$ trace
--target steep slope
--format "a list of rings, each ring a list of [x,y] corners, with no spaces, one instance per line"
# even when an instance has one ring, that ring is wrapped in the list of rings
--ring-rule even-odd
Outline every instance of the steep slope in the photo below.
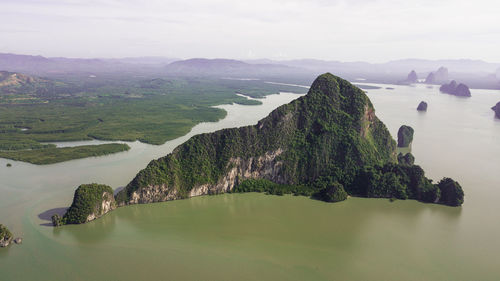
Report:
[[[420,167],[411,165],[398,165],[395,151],[396,145],[385,126],[375,115],[374,107],[364,92],[347,81],[330,74],[323,74],[315,80],[307,95],[277,109],[253,126],[221,130],[214,133],[197,135],[178,147],[170,154],[152,162],[133,179],[116,197],[118,205],[157,202],[232,191],[239,185],[248,181],[265,180],[257,185],[281,184],[307,188],[319,188],[340,183],[349,194],[357,196],[410,198],[431,202],[439,202],[440,190],[428,180]],[[304,195],[313,195],[309,191]],[[253,190],[245,187],[244,191]]]

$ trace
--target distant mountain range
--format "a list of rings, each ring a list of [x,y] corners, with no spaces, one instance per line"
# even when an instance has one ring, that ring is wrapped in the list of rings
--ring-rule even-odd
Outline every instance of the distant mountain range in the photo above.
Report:
[[[61,57],[49,58],[38,56],[10,54],[0,53],[0,70],[47,76],[51,75],[77,73],[109,73],[133,71],[137,71],[141,72],[148,71],[152,71],[176,60],[176,59],[149,57],[128,58],[114,59],[99,59],[67,58]]]
[[[432,72],[442,67],[446,67],[449,71],[449,79],[453,79],[463,81],[474,88],[500,88],[499,73],[500,63],[491,63],[479,60],[431,60],[413,59],[397,60],[384,63],[352,62],[345,62],[310,59],[288,60],[271,60],[267,59],[253,60],[214,59],[198,58],[183,60],[161,57],[143,57],[110,59],[102,58],[92,59],[70,58],[48,58],[40,56],[9,54],[0,54],[0,70],[18,72],[46,77],[70,74],[84,74],[88,75],[104,73],[110,73],[114,74],[127,73],[138,75],[205,76],[243,78],[274,78],[278,82],[295,82],[308,85],[318,74],[328,72],[340,75],[352,81],[358,81],[388,83],[394,83],[405,80],[407,75],[411,70],[415,70],[419,77],[426,77]]]

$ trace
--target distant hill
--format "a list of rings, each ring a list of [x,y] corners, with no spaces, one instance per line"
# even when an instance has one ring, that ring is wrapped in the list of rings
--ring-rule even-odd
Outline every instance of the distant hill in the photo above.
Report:
[[[69,95],[70,91],[67,84],[60,82],[15,72],[0,71],[0,103],[37,103],[44,102],[45,100],[57,98],[62,91]]]
[[[100,59],[107,62],[116,63],[130,64],[141,65],[165,65],[175,61],[176,61],[180,60],[176,58],[160,57],[128,57],[124,58],[118,58],[108,59],[106,58]]]
[[[9,87],[19,87],[30,84],[34,84],[34,83],[42,81],[41,79],[35,78],[34,77],[18,73],[14,73],[5,71],[0,71],[0,88]]]
[[[237,60],[227,59],[213,59],[196,58],[192,59],[177,61],[171,63],[165,67],[166,72],[170,74],[185,75],[204,75],[213,76],[244,77],[256,77],[293,74],[305,73],[308,72],[304,69],[278,64],[252,64]]]

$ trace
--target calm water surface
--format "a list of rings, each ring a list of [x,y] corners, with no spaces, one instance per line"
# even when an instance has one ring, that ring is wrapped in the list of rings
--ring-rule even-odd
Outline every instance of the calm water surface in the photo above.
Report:
[[[473,98],[466,99],[445,95],[421,85],[415,87],[388,85],[381,85],[382,89],[367,91],[380,117],[395,137],[399,125],[408,124],[416,130],[413,151],[417,161],[435,181],[446,175],[457,179],[466,191],[465,206],[457,208],[407,201],[353,198],[341,203],[331,204],[294,196],[268,196],[261,194],[231,194],[201,197],[177,201],[121,208],[94,222],[57,228],[48,227],[45,219],[55,208],[65,208],[70,204],[74,190],[80,183],[99,182],[117,188],[126,184],[151,160],[164,155],[194,134],[255,123],[276,107],[298,96],[285,93],[269,96],[261,106],[222,105],[228,112],[227,118],[217,123],[201,123],[190,134],[160,146],[132,143],[130,151],[108,156],[78,160],[46,166],[40,166],[0,159],[0,222],[5,224],[17,235],[24,237],[23,245],[0,249],[0,280],[333,280],[498,280],[500,275],[500,181],[497,174],[500,170],[500,120],[496,120],[490,108],[500,100],[500,91],[472,90]],[[418,113],[415,108],[422,99],[430,104],[427,113]],[[14,167],[6,168],[6,163],[12,163]]]

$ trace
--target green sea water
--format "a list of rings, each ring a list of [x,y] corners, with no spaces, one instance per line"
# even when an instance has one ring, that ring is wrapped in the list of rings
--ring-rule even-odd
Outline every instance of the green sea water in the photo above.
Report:
[[[108,156],[78,160],[46,166],[40,166],[0,159],[0,222],[7,225],[15,235],[24,237],[23,244],[0,249],[0,280],[313,280],[498,280],[500,276],[500,179],[500,120],[496,120],[490,108],[500,100],[500,91],[472,90],[473,98],[467,99],[446,95],[422,85],[415,87],[390,85],[395,90],[377,89],[367,91],[375,106],[377,114],[394,136],[401,124],[411,125],[415,130],[412,152],[429,177],[437,180],[445,176],[453,177],[462,184],[466,194],[464,207],[457,208],[411,201],[390,202],[384,199],[349,198],[346,202],[331,204],[298,196],[270,196],[262,194],[229,194],[121,208],[91,223],[54,228],[46,225],[49,214],[69,206],[75,188],[81,183],[100,182],[118,188],[128,183],[136,173],[151,160],[166,154],[193,134],[255,123],[276,107],[297,97],[286,93],[270,96],[259,106],[224,105],[229,115],[219,123],[204,123],[195,127],[190,134],[160,146],[132,143],[130,151]],[[427,113],[416,112],[416,107],[422,99],[430,103]],[[5,163],[12,163],[13,167],[7,168]]]

